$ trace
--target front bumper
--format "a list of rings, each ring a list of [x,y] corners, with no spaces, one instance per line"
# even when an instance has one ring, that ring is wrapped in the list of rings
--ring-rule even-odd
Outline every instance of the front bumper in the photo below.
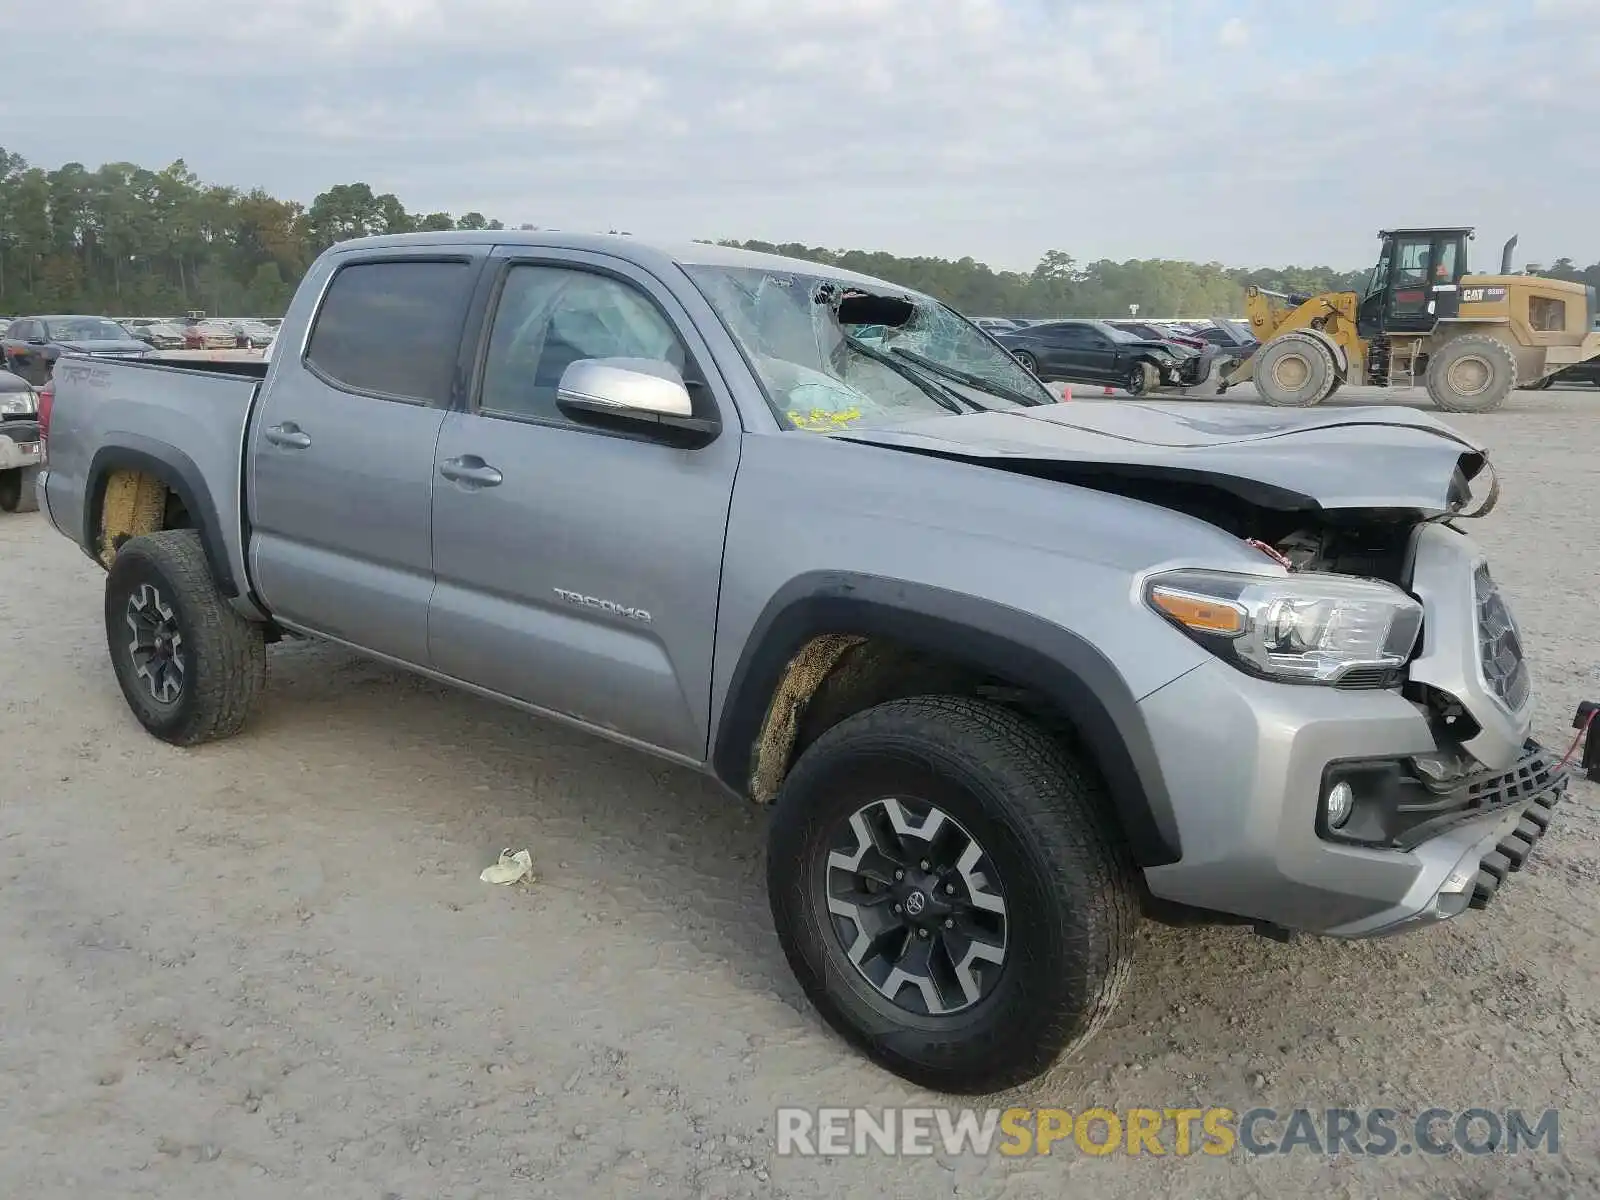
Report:
[[[34,420],[13,420],[0,421],[0,471],[39,466],[42,460],[41,444],[38,423]]]
[[[1340,937],[1382,936],[1454,917],[1471,906],[1486,905],[1508,877],[1528,860],[1571,778],[1532,742],[1514,764],[1464,779],[1453,792],[1441,793],[1416,838],[1402,836],[1387,846],[1340,842],[1318,827],[1329,765],[1347,762],[1404,761],[1441,750],[1421,709],[1395,692],[1295,686],[1254,679],[1220,662],[1200,666],[1141,702],[1165,777],[1170,781],[1183,853],[1179,862],[1146,870],[1149,891],[1164,900],[1295,930]]]
[[[1172,369],[1171,382],[1179,385],[1192,387],[1204,383],[1208,378],[1218,352],[1215,347],[1209,346],[1178,364]]]

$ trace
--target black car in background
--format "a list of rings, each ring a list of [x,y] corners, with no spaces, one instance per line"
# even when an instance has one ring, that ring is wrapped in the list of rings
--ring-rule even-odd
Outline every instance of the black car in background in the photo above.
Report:
[[[49,380],[56,359],[63,353],[78,353],[122,357],[134,357],[148,354],[151,348],[120,325],[106,317],[82,315],[47,315],[16,318],[0,337],[0,351],[7,369],[38,386]]]
[[[1142,338],[1099,320],[1062,320],[1030,325],[1020,329],[995,333],[993,337],[1025,367],[1043,380],[1102,384],[1119,387],[1133,395],[1142,395],[1163,386],[1176,387],[1197,384],[1206,378],[1215,351],[1198,351],[1164,340]]]

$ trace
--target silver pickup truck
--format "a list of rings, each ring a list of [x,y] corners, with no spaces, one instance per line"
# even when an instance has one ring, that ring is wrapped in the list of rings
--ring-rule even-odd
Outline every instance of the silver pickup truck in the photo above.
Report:
[[[104,608],[110,662],[131,711],[152,735],[183,746],[237,733],[263,696],[270,642],[319,638],[706,772],[738,796],[770,804],[769,897],[781,946],[825,1020],[881,1065],[941,1091],[986,1092],[1032,1078],[1102,1024],[1126,982],[1140,916],[1357,938],[1418,928],[1487,904],[1544,833],[1569,776],[1530,736],[1532,685],[1511,609],[1463,524],[1492,494],[1485,450],[1428,415],[1389,407],[1298,413],[1220,404],[1061,403],[986,334],[930,297],[824,266],[704,245],[660,247],[633,238],[490,231],[374,238],[337,245],[314,262],[267,363],[62,360],[44,397],[44,499],[51,522],[107,569]]]

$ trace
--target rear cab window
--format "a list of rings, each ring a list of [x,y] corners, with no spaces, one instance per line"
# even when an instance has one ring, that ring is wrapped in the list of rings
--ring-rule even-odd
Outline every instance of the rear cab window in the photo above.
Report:
[[[304,359],[306,366],[330,387],[378,397],[441,406],[449,404],[463,325],[476,274],[474,263],[466,259],[359,260],[337,268],[313,323]]]

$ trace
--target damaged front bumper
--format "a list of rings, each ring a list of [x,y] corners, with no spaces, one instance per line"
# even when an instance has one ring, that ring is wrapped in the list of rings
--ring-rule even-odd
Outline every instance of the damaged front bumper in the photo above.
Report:
[[[1442,921],[1488,903],[1511,874],[1525,864],[1570,785],[1570,773],[1533,741],[1509,768],[1464,776],[1442,788],[1421,783],[1418,765],[1436,759],[1441,749],[1423,712],[1397,692],[1295,687],[1254,679],[1220,663],[1196,668],[1140,703],[1173,794],[1182,849],[1180,862],[1146,869],[1147,887],[1160,900],[1283,929],[1346,938],[1383,936]],[[1355,811],[1343,835],[1328,828],[1324,805],[1331,785],[1344,780],[1356,787]]]
[[[1406,669],[1413,696],[1395,688],[1297,687],[1251,677],[1223,663],[1197,668],[1142,701],[1166,778],[1184,782],[1177,811],[1182,860],[1146,871],[1151,893],[1161,899],[1259,921],[1263,925],[1343,937],[1367,937],[1399,932],[1485,906],[1540,841],[1572,779],[1566,765],[1529,737],[1535,699],[1517,625],[1475,542],[1446,525],[1421,526],[1412,544],[1411,590],[1426,606],[1422,648]],[[1431,689],[1435,702],[1425,705],[1415,689]]]
[[[1336,936],[1357,937],[1388,936],[1456,917],[1468,909],[1486,909],[1510,875],[1522,869],[1551,825],[1555,810],[1570,789],[1571,773],[1540,745],[1529,741],[1526,754],[1513,770],[1497,775],[1486,773],[1439,794],[1438,804],[1451,810],[1443,820],[1427,822],[1428,836],[1415,843],[1436,865],[1446,862],[1457,849],[1465,845],[1440,882],[1435,871],[1420,871],[1413,888],[1392,907],[1341,928],[1325,931]],[[1460,828],[1465,838],[1451,838],[1446,831]]]

